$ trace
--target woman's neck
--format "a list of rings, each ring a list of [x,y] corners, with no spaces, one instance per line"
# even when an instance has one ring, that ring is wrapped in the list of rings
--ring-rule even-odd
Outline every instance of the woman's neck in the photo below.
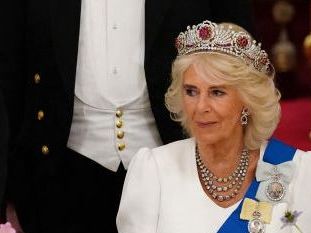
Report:
[[[198,141],[198,147],[200,155],[202,160],[216,175],[221,176],[225,176],[231,173],[238,166],[243,148],[244,148],[243,137],[236,137],[232,139],[228,140],[221,141],[213,144],[206,143]]]

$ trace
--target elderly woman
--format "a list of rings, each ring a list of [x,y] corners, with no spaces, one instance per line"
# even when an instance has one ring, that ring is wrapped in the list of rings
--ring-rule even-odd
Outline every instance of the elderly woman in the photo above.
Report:
[[[274,69],[268,58],[267,54],[245,30],[235,25],[227,24],[216,24],[209,21],[205,21],[180,33],[176,41],[178,56],[174,62],[172,72],[172,82],[166,94],[166,104],[174,120],[179,121],[191,138],[173,143],[153,149],[143,148],[134,157],[129,168],[125,182],[117,220],[119,233],[195,233],[232,232],[236,233],[247,232],[293,232],[299,228],[305,232],[309,232],[311,227],[311,186],[307,180],[311,175],[311,155],[297,150],[274,139],[269,139],[277,125],[280,115],[280,94],[274,84]]]

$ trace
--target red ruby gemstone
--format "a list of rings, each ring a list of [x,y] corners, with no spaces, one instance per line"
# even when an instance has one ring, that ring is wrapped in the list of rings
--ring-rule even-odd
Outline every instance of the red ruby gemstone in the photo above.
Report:
[[[247,37],[243,36],[241,38],[240,36],[237,40],[237,43],[239,47],[244,48],[248,45],[249,41]]]
[[[181,46],[181,43],[178,37],[177,39],[176,37],[175,42],[175,46],[178,50]]]
[[[206,40],[210,38],[212,34],[210,27],[206,26],[204,26],[200,28],[199,31],[199,37],[204,40]]]
[[[262,64],[266,64],[268,60],[267,54],[265,53],[261,53],[259,60],[260,63]]]

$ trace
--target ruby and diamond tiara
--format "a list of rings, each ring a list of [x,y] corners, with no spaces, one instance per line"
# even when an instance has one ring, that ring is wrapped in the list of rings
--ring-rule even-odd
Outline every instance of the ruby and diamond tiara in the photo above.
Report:
[[[178,51],[178,56],[202,52],[221,53],[230,55],[241,59],[248,65],[265,74],[269,77],[273,77],[275,71],[273,66],[268,58],[268,54],[263,50],[261,48],[261,43],[257,44],[255,40],[252,40],[249,34],[241,31],[237,32],[233,30],[231,25],[224,27],[223,25],[219,25],[207,20],[197,25],[187,27],[187,31],[181,32],[176,39],[176,43],[175,45]]]

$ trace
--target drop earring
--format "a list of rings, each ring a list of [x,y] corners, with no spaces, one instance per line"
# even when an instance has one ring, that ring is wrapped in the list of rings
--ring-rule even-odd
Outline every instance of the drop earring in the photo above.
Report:
[[[241,125],[246,126],[248,123],[249,112],[247,108],[243,108],[241,115],[240,121],[241,119]]]

